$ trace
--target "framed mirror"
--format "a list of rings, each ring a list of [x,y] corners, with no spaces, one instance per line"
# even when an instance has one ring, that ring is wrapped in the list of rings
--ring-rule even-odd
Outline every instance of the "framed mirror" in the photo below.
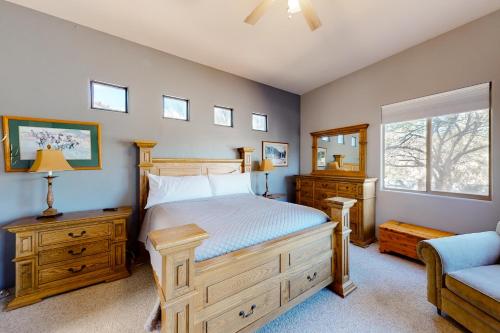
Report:
[[[368,124],[362,124],[360,125],[352,126],[328,130],[310,133],[313,141],[312,162],[312,174],[321,175],[329,175],[359,177],[365,177],[366,171],[366,156],[367,132]]]

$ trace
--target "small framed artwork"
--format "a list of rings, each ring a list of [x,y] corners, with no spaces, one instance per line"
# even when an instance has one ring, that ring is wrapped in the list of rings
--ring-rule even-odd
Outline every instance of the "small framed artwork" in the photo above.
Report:
[[[317,150],[317,167],[326,167],[326,156],[327,150],[326,148],[318,147]]]
[[[128,113],[128,88],[126,87],[95,81],[90,81],[91,109],[99,110],[120,112],[124,113]]]
[[[338,135],[337,138],[337,144],[344,144],[345,142],[345,140],[344,135]]]
[[[20,172],[27,171],[31,166],[35,158],[37,149],[46,149],[49,144],[54,149],[62,150],[65,158],[74,169],[81,170],[95,170],[102,169],[101,150],[101,135],[99,123],[59,120],[21,117],[7,116],[3,116],[3,128],[5,163],[5,172]]]
[[[188,121],[189,119],[189,100],[176,97],[168,96],[163,95],[163,117],[172,119]]]
[[[214,124],[216,125],[228,127],[233,127],[233,109],[225,107],[215,106],[214,107]]]
[[[262,155],[263,153],[262,160],[268,159],[272,160],[273,166],[278,167],[288,167],[288,143],[276,142],[263,141],[262,145]]]

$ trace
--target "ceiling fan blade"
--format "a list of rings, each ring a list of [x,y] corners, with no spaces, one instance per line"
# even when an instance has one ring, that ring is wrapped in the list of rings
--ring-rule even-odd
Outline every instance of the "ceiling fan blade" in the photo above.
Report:
[[[264,14],[266,10],[270,7],[274,0],[263,0],[252,12],[245,20],[244,22],[253,25],[255,25]]]
[[[301,9],[304,16],[311,30],[313,31],[320,27],[322,24],[314,9],[310,0],[300,0]]]

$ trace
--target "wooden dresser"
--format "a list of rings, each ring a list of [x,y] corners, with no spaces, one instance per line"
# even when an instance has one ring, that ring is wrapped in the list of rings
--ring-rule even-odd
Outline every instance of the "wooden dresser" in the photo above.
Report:
[[[16,235],[16,255],[14,260],[16,273],[15,297],[6,307],[10,310],[37,302],[46,297],[85,286],[105,281],[110,281],[127,277],[126,260],[127,220],[133,210],[129,207],[123,207],[113,211],[106,211],[101,210],[67,213],[61,216],[53,218],[37,219],[33,217],[18,219],[4,228]]]
[[[330,215],[330,209],[324,199],[339,196],[349,198],[356,199],[357,203],[350,209],[351,242],[356,245],[366,247],[371,243],[375,241],[375,208],[376,178],[346,177],[340,176],[318,175],[302,175],[296,177],[296,203],[316,208]]]

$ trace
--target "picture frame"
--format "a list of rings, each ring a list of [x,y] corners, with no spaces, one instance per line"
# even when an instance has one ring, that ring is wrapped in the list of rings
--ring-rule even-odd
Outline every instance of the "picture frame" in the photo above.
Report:
[[[101,147],[101,130],[100,123],[25,117],[9,116],[3,116],[2,119],[5,172],[27,172],[33,163],[36,154],[36,150],[44,149],[50,144],[52,148],[62,150],[69,164],[76,170],[98,170],[102,169]]]
[[[273,166],[278,167],[288,167],[288,143],[280,142],[262,141],[262,159],[269,159],[273,161]]]
[[[319,147],[317,149],[317,167],[326,167],[326,160],[327,148]]]

